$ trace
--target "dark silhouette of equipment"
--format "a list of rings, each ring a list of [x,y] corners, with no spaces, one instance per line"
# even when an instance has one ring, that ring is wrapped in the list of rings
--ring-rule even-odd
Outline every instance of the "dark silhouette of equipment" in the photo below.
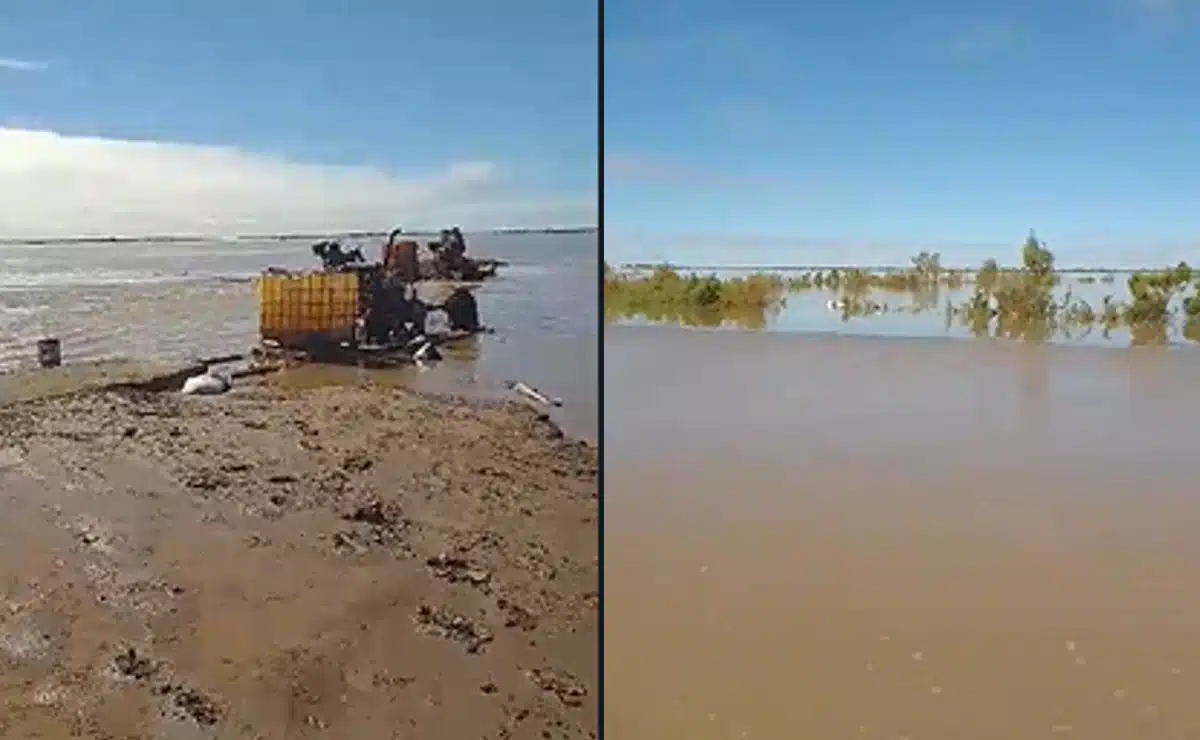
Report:
[[[473,282],[489,278],[495,275],[500,262],[496,260],[485,260],[468,257],[465,237],[458,227],[443,229],[438,240],[429,242],[428,247],[433,256],[423,271],[423,276],[430,279]]]
[[[456,228],[442,231],[442,240],[430,246],[434,256],[430,263],[419,260],[419,243],[401,239],[402,229],[394,229],[383,246],[381,262],[367,262],[360,248],[347,249],[337,240],[324,240],[311,245],[312,253],[321,260],[325,272],[354,273],[358,278],[358,310],[354,346],[364,349],[402,349],[413,353],[414,360],[432,360],[438,357],[435,344],[445,336],[427,336],[428,314],[434,310],[443,310],[447,316],[450,334],[469,334],[483,331],[475,296],[465,286],[454,289],[441,304],[429,304],[418,296],[417,284],[424,279],[437,278],[456,280],[475,278],[488,268],[494,273],[495,265],[467,258],[465,240],[460,230]]]
[[[479,313],[476,299],[468,289],[459,287],[453,291],[442,304],[442,309],[446,312],[451,331],[478,332],[482,328],[479,319]]]
[[[409,283],[417,282],[421,278],[418,253],[419,247],[418,242],[409,240],[399,241],[395,239],[402,233],[402,229],[395,229],[389,236],[383,248],[383,264],[385,272],[404,282]]]
[[[321,260],[324,269],[330,271],[338,271],[354,265],[364,265],[366,261],[361,249],[357,248],[345,251],[337,240],[326,240],[318,242],[312,246],[312,253]]]

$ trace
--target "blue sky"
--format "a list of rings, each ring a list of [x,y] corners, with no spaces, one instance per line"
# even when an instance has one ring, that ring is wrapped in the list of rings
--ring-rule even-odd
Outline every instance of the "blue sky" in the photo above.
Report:
[[[940,249],[953,261],[970,262],[988,255],[1012,257],[1031,226],[1066,259],[1147,263],[1200,257],[1200,135],[1200,3],[1182,0],[1016,0],[1008,3],[935,0],[879,0],[838,3],[694,0],[609,0],[605,5],[605,243],[608,259],[664,259],[722,264],[863,259],[898,261],[925,245]]]
[[[349,0],[337,3],[297,3],[278,0],[207,0],[203,2],[10,0],[0,5],[0,127],[113,140],[131,139],[229,147],[287,162],[380,168],[412,182],[462,163],[487,163],[493,187],[526,208],[520,219],[537,220],[531,201],[572,202],[595,201],[597,174],[598,25],[595,3],[542,0],[415,2],[407,0]],[[486,218],[504,220],[493,202]]]

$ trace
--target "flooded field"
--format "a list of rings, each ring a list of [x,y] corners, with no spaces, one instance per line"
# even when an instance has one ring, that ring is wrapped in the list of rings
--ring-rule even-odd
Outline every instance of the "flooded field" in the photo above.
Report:
[[[886,271],[774,269],[733,269],[696,270],[694,274],[727,280],[773,278],[782,282],[781,301],[768,305],[731,305],[719,311],[690,311],[668,312],[651,310],[605,309],[610,323],[638,325],[655,324],[684,324],[707,327],[850,336],[975,339],[1013,334],[994,319],[979,321],[967,313],[977,289],[976,271],[954,271],[919,289],[889,289],[875,286],[847,288],[846,274],[856,273],[880,282],[900,274]],[[1040,339],[1056,344],[1117,347],[1151,344],[1194,347],[1200,339],[1200,321],[1188,324],[1181,308],[1186,297],[1182,289],[1171,294],[1169,302],[1177,320],[1133,328],[1117,314],[1133,301],[1128,281],[1136,273],[1126,270],[1058,271],[1055,283],[1046,290],[1049,299],[1066,319]],[[841,278],[841,284],[824,282],[831,274]],[[693,274],[690,269],[680,268],[681,275]]]
[[[247,351],[258,338],[258,307],[251,280],[269,266],[303,269],[317,266],[307,240],[201,241],[188,243],[0,245],[0,372],[33,363],[37,338],[60,337],[66,362],[123,356],[172,360]],[[470,253],[506,259],[512,263],[477,291],[482,321],[496,330],[427,372],[408,371],[370,376],[379,382],[412,385],[426,390],[505,396],[504,381],[521,379],[565,400],[559,419],[574,435],[594,438],[598,420],[596,402],[597,248],[594,234],[546,235],[485,235],[470,236]],[[295,382],[358,382],[362,375],[353,371],[332,370],[303,373]],[[377,242],[362,245],[369,258],[378,258]]]
[[[1200,511],[1192,430],[1200,412],[1200,396],[1192,393],[1200,356],[1190,352],[1119,352],[1016,343],[814,336],[615,326],[605,333],[605,721],[613,737],[961,740],[965,738],[1179,739],[1200,736],[1200,601],[1194,588]]]

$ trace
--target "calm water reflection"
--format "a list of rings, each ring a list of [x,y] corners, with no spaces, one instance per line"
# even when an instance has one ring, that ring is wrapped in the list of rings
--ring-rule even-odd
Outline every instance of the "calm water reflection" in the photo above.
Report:
[[[942,288],[931,293],[919,294],[873,290],[865,297],[887,308],[883,312],[846,318],[838,311],[830,310],[828,303],[840,294],[826,289],[808,289],[787,294],[786,303],[776,310],[748,309],[733,313],[691,313],[668,315],[619,315],[610,311],[605,317],[612,322],[637,325],[666,323],[702,327],[716,327],[846,336],[970,339],[975,336],[964,322],[947,314],[947,304],[961,305],[970,297],[973,287],[969,284],[957,289]],[[1089,274],[1065,274],[1054,292],[1059,301],[1069,292],[1074,299],[1082,299],[1099,313],[1106,296],[1117,302],[1128,300],[1126,282],[1130,273],[1114,273],[1112,283],[1101,282],[1101,276]],[[1129,347],[1136,337],[1125,327],[1106,332],[1097,326],[1089,330],[1074,329],[1051,336],[1051,343],[1075,346]],[[1166,340],[1173,345],[1196,347],[1197,336],[1185,336],[1181,323],[1168,331]],[[740,277],[752,274],[752,270],[720,270],[713,273],[721,277]],[[799,273],[780,272],[785,277],[798,278]]]

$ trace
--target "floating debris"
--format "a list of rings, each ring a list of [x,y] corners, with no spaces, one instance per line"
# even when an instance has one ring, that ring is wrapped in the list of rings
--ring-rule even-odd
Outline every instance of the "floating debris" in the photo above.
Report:
[[[563,406],[563,401],[559,398],[552,398],[533,387],[522,382],[516,381],[510,381],[506,386],[515,392],[543,405],[558,407]]]
[[[183,395],[218,395],[228,392],[232,387],[232,380],[229,374],[210,370],[203,374],[190,377],[186,380],[181,391]]]

